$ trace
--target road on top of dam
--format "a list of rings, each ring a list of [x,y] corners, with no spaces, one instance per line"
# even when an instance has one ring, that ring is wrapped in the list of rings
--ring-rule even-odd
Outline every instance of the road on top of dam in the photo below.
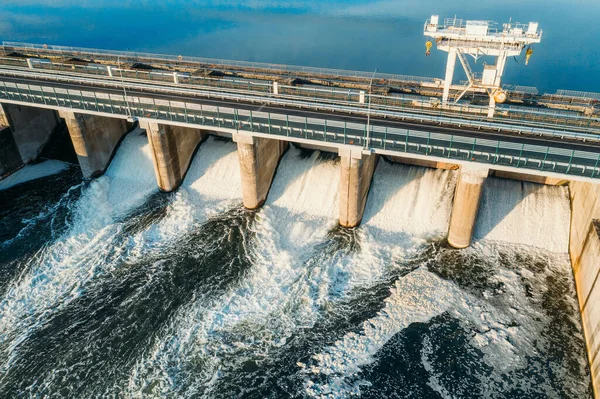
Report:
[[[485,139],[540,146],[596,153],[600,153],[600,145],[572,138],[555,138],[536,134],[500,132],[496,129],[476,128],[466,126],[459,127],[421,122],[413,122],[373,116],[370,117],[371,125],[377,126],[451,135],[460,136],[468,138]],[[151,98],[160,100],[181,101],[194,104],[234,108],[255,111],[331,120],[336,121],[363,124],[367,124],[367,116],[347,114],[343,111],[336,113],[329,111],[308,110],[291,106],[278,106],[231,100],[204,98],[200,95],[194,95],[188,92],[177,95],[129,88],[126,96]],[[0,69],[0,81],[23,84],[38,85],[63,89],[83,90],[101,93],[123,95],[123,88],[114,88],[101,85],[57,82],[43,79],[3,76]],[[111,84],[117,85],[119,81],[110,81]],[[163,87],[157,86],[158,91]]]

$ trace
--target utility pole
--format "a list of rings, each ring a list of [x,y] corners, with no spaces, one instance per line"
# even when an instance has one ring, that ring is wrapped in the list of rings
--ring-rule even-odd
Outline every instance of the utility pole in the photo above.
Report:
[[[124,99],[126,104],[129,115],[129,117],[133,119],[133,116],[131,110],[130,105],[128,101],[127,95],[125,87],[124,82],[122,71],[120,64],[120,55],[117,55],[117,61],[123,90],[124,95]]]
[[[367,149],[369,148],[370,140],[370,115],[371,101],[371,97],[372,85],[374,77],[377,72],[377,68],[376,67],[370,80],[368,95],[369,96],[368,101],[367,123],[366,128],[366,135],[365,148]]]

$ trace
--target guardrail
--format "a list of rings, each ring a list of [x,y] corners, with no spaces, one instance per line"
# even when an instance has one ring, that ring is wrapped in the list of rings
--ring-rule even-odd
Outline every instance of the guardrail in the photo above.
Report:
[[[232,107],[221,107],[141,97],[125,97],[121,95],[109,94],[35,86],[21,87],[17,84],[11,85],[4,84],[0,89],[0,100],[29,104],[37,104],[58,109],[81,110],[94,113],[152,119],[162,122],[178,122],[197,126],[242,131],[265,135],[284,137],[288,140],[306,140],[352,146],[389,153],[406,153],[440,157],[456,160],[494,165],[502,165],[515,168],[550,172],[594,178],[600,178],[600,154],[552,147],[523,144],[498,140],[479,139],[456,135],[418,131],[382,126],[373,121],[368,130],[366,124],[240,109]]]
[[[562,135],[580,137],[578,133],[591,134],[600,134],[600,120],[596,118],[583,117],[567,111],[526,109],[522,107],[498,107],[495,118],[487,118],[488,107],[478,106],[462,103],[442,107],[421,96],[407,95],[386,95],[363,93],[362,108],[370,102],[373,112],[380,110],[408,112],[415,114],[414,119],[422,115],[455,118],[454,124],[460,126],[466,125],[465,120],[478,121],[485,124],[490,121],[500,123],[518,125],[513,131],[529,131],[522,126],[545,128],[558,132]],[[70,76],[81,76],[90,75],[114,80],[119,79],[124,83],[126,78],[128,86],[138,80],[180,88],[188,87],[252,92],[271,97],[274,85],[270,82],[243,79],[200,77],[170,72],[130,70],[114,68],[109,73],[108,66],[88,65],[69,65],[37,61],[30,63],[34,66],[33,71],[60,73]],[[357,90],[308,86],[300,86],[278,85],[278,93],[280,97],[307,98],[316,101],[336,102],[345,105],[357,105],[362,93]],[[25,71],[33,70],[25,66],[27,61],[7,59],[12,61],[12,67]]]
[[[51,52],[62,53],[73,56],[91,55],[97,58],[106,57],[121,57],[127,59],[149,59],[177,64],[182,62],[229,67],[233,66],[245,68],[256,71],[276,71],[294,73],[339,76],[364,79],[371,79],[373,74],[368,72],[303,66],[299,66],[271,63],[265,63],[184,56],[179,56],[139,52],[107,50],[75,47],[14,42],[2,42],[2,52],[23,50],[35,52],[42,55]],[[423,82],[434,82],[435,78],[382,73],[377,73],[374,78],[398,81]]]

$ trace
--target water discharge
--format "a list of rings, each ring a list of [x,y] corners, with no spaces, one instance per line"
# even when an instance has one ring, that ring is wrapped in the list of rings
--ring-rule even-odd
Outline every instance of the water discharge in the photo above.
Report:
[[[569,206],[566,189],[495,179],[486,181],[473,247],[459,251],[444,247],[457,172],[398,165],[381,159],[374,176],[361,228],[350,230],[338,228],[339,163],[336,156],[291,147],[282,159],[264,208],[249,212],[241,208],[241,187],[235,143],[211,137],[200,146],[181,188],[168,195],[157,193],[146,137],[135,131],[124,140],[106,175],[83,187],[72,207],[65,230],[34,254],[20,258],[20,270],[0,302],[1,392],[14,396],[26,392],[31,395],[103,397],[338,397],[491,397],[556,396],[557,391],[576,398],[590,393],[575,299],[574,292],[567,255]]]

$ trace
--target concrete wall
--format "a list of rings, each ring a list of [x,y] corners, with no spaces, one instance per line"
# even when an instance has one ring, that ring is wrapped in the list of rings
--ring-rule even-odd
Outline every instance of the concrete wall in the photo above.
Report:
[[[19,151],[13,136],[12,130],[7,126],[0,126],[0,179],[19,169],[23,164]]]
[[[261,206],[265,201],[278,165],[281,158],[287,149],[288,143],[284,141],[254,137],[242,133],[234,134],[233,140],[237,143],[237,150],[240,167],[242,188],[242,193],[244,206],[249,209],[255,209]]]
[[[64,118],[80,164],[83,176],[87,178],[91,178],[99,176],[103,174],[107,168],[120,140],[127,131],[127,124],[124,119],[112,118],[62,111],[59,115]]]
[[[197,129],[159,124],[154,122],[140,122],[140,127],[146,130],[148,138],[152,151],[157,183],[161,191],[170,192],[174,190],[180,186],[186,174],[196,149],[201,142],[207,137],[207,133]]]
[[[586,341],[595,396],[600,398],[600,268],[600,185],[578,182],[569,182],[572,208],[569,250],[577,291],[582,322]]]
[[[361,150],[340,149],[339,153],[341,158],[340,173],[340,197],[339,222],[341,226],[348,227],[355,227],[359,225],[362,219],[371,182],[372,177],[378,161],[378,156],[374,154],[363,154]]]
[[[4,127],[9,129],[2,129],[0,136],[0,176],[6,175],[37,158],[41,152],[43,148],[58,125],[59,121],[55,111],[45,109],[9,104],[0,104],[0,129]]]

